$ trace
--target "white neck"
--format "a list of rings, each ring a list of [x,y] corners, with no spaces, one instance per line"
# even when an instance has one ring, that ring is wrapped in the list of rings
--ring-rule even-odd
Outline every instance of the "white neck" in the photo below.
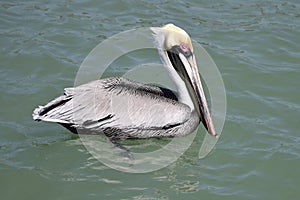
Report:
[[[163,64],[169,76],[175,85],[177,90],[177,95],[178,101],[187,105],[193,110],[195,109],[194,105],[187,88],[184,81],[181,79],[179,75],[172,66],[172,65],[169,59],[167,59],[166,54],[163,50],[159,49],[159,54],[161,58]]]
[[[153,27],[151,29],[153,33],[154,39],[154,43],[157,48],[163,65],[171,79],[175,85],[177,90],[177,97],[179,101],[179,102],[183,103],[187,105],[193,110],[195,109],[193,102],[190,96],[187,88],[184,82],[180,77],[173,67],[170,61],[167,57],[165,50],[164,52],[165,38],[165,30],[161,28]]]

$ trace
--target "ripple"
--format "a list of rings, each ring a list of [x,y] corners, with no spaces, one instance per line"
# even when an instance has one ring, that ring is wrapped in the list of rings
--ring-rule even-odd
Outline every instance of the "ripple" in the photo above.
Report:
[[[300,25],[299,4],[295,2],[233,1],[220,2],[176,1],[132,1],[61,1],[55,0],[50,2],[24,1],[2,1],[0,6],[1,64],[0,83],[2,109],[0,119],[1,132],[0,147],[1,156],[0,160],[1,180],[11,183],[20,192],[9,195],[16,198],[26,198],[30,193],[35,194],[34,198],[39,198],[36,188],[46,192],[48,188],[53,188],[60,197],[43,193],[43,198],[79,198],[88,196],[115,199],[195,199],[201,197],[205,199],[282,199],[293,198],[299,194],[297,177],[295,173],[299,167],[300,148],[299,127],[299,29]],[[185,28],[194,40],[202,44],[215,60],[223,76],[226,87],[228,100],[228,113],[222,136],[212,154],[202,160],[196,159],[202,136],[200,134],[188,151],[174,163],[166,168],[149,174],[133,174],[120,173],[110,169],[93,158],[77,138],[55,124],[32,122],[31,113],[34,107],[60,94],[64,87],[71,86],[81,62],[94,46],[109,37],[122,31],[139,27],[158,26],[171,22]],[[139,143],[139,150],[130,142],[125,144],[137,151],[165,144],[165,142],[149,141],[149,143]],[[11,191],[11,187],[3,185],[3,190]],[[139,56],[137,62],[148,61]],[[31,184],[25,184],[30,178]]]

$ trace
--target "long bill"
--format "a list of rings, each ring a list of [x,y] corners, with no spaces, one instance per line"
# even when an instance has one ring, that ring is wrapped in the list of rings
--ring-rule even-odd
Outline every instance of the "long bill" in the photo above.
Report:
[[[183,72],[184,80],[186,84],[194,105],[199,116],[203,124],[207,130],[211,135],[216,137],[217,136],[208,107],[208,106],[199,75],[197,66],[195,58],[193,54],[189,57],[185,57],[182,53],[178,53],[185,70]]]

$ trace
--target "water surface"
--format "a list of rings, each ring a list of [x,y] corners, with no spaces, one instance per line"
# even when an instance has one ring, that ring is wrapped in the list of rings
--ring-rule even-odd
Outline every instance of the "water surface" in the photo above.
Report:
[[[296,199],[299,195],[300,141],[299,132],[300,106],[299,101],[300,55],[299,40],[300,28],[300,4],[296,1],[229,1],[90,1],[6,1],[0,2],[0,89],[1,93],[0,136],[0,199],[243,199]],[[91,156],[77,137],[55,124],[34,122],[30,117],[34,108],[61,94],[64,88],[72,86],[78,69],[86,55],[99,43],[109,37],[122,31],[140,27],[159,26],[171,22],[183,28],[208,51],[218,66],[225,83],[228,104],[226,121],[222,136],[212,153],[204,159],[198,160],[199,143],[203,138],[201,132],[187,152],[178,160],[167,168],[147,174],[129,174],[116,171],[105,166]],[[123,73],[129,63],[125,63],[119,68],[115,68],[114,75]]]

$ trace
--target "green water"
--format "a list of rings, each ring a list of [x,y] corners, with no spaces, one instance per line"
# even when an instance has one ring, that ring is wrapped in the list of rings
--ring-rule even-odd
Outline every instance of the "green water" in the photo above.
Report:
[[[300,4],[296,1],[191,1],[77,1],[0,1],[0,103],[1,107],[0,122],[0,199],[172,199],[299,199],[300,171],[300,106],[299,102],[300,58]],[[218,66],[224,81],[227,97],[227,114],[222,136],[211,154],[203,160],[197,159],[200,144],[196,141],[176,162],[161,170],[145,174],[131,174],[116,171],[105,166],[91,156],[77,137],[55,124],[34,122],[30,116],[35,106],[43,104],[62,93],[63,88],[72,86],[78,69],[85,56],[99,43],[110,36],[129,29],[162,25],[171,22],[183,28],[208,51]],[[198,140],[204,139],[199,132]],[[123,72],[121,67],[115,73]]]

